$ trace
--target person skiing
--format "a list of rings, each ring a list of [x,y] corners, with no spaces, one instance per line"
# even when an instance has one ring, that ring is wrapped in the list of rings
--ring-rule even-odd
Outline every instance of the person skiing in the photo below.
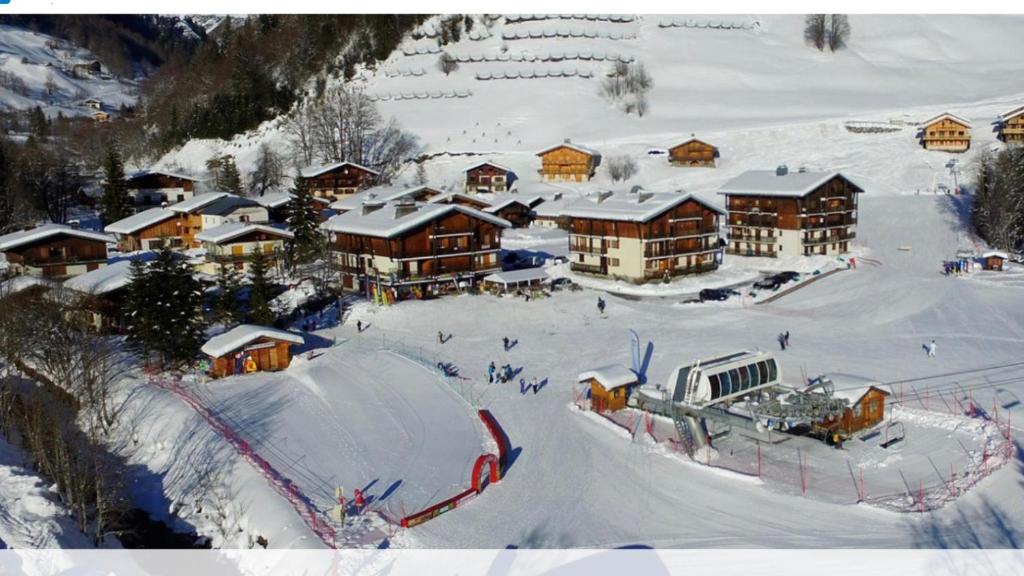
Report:
[[[933,339],[928,346],[928,357],[935,357],[936,355],[936,343],[934,339]]]
[[[438,333],[438,339],[439,343],[443,344],[444,342],[444,337],[443,332],[439,330]]]
[[[353,506],[354,504],[354,514],[359,515],[361,511],[365,504],[365,499],[362,492],[358,487],[354,491]]]
[[[496,368],[495,364],[492,360],[489,365],[487,370],[488,374],[488,383],[494,383],[494,376]]]
[[[357,320],[357,333],[361,333],[362,331],[362,324],[361,320]]]
[[[505,351],[508,351],[509,347],[509,339],[506,335],[502,338],[503,342],[503,346]]]
[[[777,339],[779,343],[780,347],[780,348],[783,352],[786,348],[785,341],[785,337],[783,333],[779,333]]]
[[[598,309],[601,314],[603,314],[605,310],[606,304],[604,300],[602,298],[598,297],[597,304]]]
[[[784,333],[784,340],[785,346],[786,348],[790,347],[790,334],[788,330]]]

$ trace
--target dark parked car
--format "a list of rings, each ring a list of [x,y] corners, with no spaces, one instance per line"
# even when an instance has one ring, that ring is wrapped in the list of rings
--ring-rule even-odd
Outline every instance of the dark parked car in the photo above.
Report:
[[[777,290],[783,284],[777,276],[769,276],[754,283],[753,288],[761,290]]]
[[[799,279],[800,273],[793,271],[784,271],[775,275],[775,277],[779,278],[783,284],[795,280]]]
[[[700,291],[699,296],[701,302],[708,301],[723,301],[735,295],[739,295],[738,291],[730,289],[704,289]]]

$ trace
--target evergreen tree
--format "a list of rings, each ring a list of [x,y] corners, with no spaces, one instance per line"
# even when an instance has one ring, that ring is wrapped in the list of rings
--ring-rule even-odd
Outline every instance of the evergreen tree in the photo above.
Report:
[[[242,312],[239,302],[239,295],[241,291],[241,279],[234,267],[220,263],[217,282],[219,293],[213,309],[214,320],[230,326],[238,324],[242,317]]]
[[[269,268],[269,257],[257,246],[249,258],[249,275],[250,283],[249,306],[249,320],[256,324],[269,326],[273,324],[276,318],[270,306],[270,301],[272,297],[272,287],[268,278]]]
[[[133,212],[133,203],[128,191],[121,154],[118,144],[109,145],[103,166],[105,178],[102,195],[100,200],[103,224],[109,224],[130,216]]]
[[[154,301],[146,264],[140,259],[133,259],[130,264],[131,268],[131,275],[127,290],[126,306],[127,326],[127,341],[132,348],[147,358],[154,349],[156,327],[154,323],[155,315],[150,308]]]
[[[233,156],[226,155],[221,158],[220,168],[216,182],[218,190],[240,195],[243,193],[243,189],[241,177]]]
[[[35,106],[29,113],[29,129],[30,135],[36,139],[41,140],[47,136],[49,128],[49,123],[45,115],[39,106]]]
[[[316,247],[321,238],[319,230],[319,219],[317,211],[313,204],[312,195],[306,187],[301,185],[301,179],[296,174],[295,184],[291,192],[293,197],[288,206],[288,214],[287,218],[289,229],[294,233],[294,238],[291,243],[292,252],[294,261],[302,263],[310,261],[316,251]]]

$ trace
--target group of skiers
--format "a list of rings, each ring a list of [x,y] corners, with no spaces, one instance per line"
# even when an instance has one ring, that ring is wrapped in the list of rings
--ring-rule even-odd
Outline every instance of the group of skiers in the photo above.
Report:
[[[786,332],[778,334],[777,339],[779,343],[781,350],[785,351],[790,345],[790,335],[788,329]]]
[[[923,346],[924,347],[928,357],[936,357],[936,343],[934,339],[929,343]]]
[[[960,276],[969,273],[971,270],[971,262],[965,258],[953,261],[948,261],[943,263],[944,267],[944,275],[950,276],[948,275]]]
[[[488,365],[488,383],[502,383],[511,382],[517,371],[514,370],[510,364],[505,364],[499,370],[493,361]]]

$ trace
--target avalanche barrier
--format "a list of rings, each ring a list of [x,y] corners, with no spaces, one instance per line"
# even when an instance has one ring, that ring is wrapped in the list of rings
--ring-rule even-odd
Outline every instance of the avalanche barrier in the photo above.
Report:
[[[488,453],[480,455],[475,462],[471,478],[471,487],[447,499],[432,505],[423,510],[404,517],[400,521],[400,525],[406,529],[423,523],[466,503],[474,497],[482,492],[486,486],[484,480],[489,484],[497,484],[506,472],[510,447],[509,440],[490,410],[482,409],[477,412],[479,417],[498,446],[498,456]]]

